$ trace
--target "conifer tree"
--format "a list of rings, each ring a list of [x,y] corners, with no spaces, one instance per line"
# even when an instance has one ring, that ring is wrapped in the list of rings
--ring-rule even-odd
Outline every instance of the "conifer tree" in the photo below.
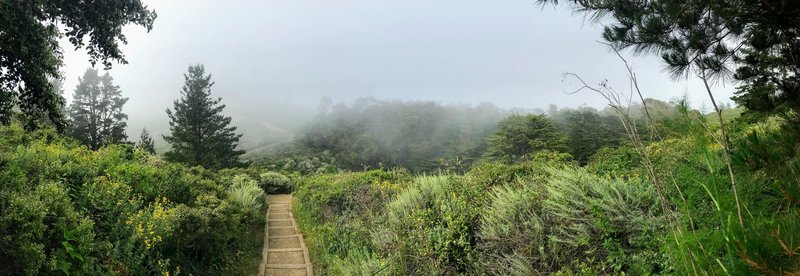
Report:
[[[170,125],[171,135],[163,137],[173,148],[164,154],[168,160],[180,162],[191,165],[197,165],[212,169],[231,167],[240,165],[238,158],[245,150],[236,150],[241,134],[235,134],[236,127],[230,125],[231,118],[221,114],[226,105],[220,103],[222,98],[215,99],[211,97],[211,88],[214,84],[209,73],[207,76],[203,65],[194,65],[189,67],[188,73],[184,74],[185,82],[181,93],[182,97],[174,102],[174,111],[167,108],[166,112],[170,119]]]
[[[140,135],[140,140],[138,144],[139,147],[148,152],[152,154],[156,154],[155,148],[154,141],[145,127],[143,129]]]
[[[616,49],[630,48],[637,53],[651,53],[660,55],[673,76],[681,78],[695,74],[706,81],[723,80],[734,80],[739,85],[734,100],[756,118],[772,115],[782,115],[796,125],[800,125],[800,65],[798,58],[800,50],[800,1],[691,1],[657,0],[649,1],[625,0],[537,0],[541,3],[567,2],[578,11],[585,12],[598,21],[604,22],[603,38]]]
[[[104,145],[124,142],[127,138],[125,132],[127,115],[121,111],[128,98],[122,97],[120,88],[113,84],[113,78],[107,73],[99,77],[97,70],[93,69],[88,69],[79,81],[74,94],[72,103],[69,107],[68,114],[70,121],[69,134],[84,144],[95,150]]]

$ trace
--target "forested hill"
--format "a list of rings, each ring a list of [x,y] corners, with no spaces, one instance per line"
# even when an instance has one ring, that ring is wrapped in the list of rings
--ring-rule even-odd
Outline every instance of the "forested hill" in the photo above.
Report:
[[[614,147],[624,142],[625,132],[616,114],[610,109],[598,110],[590,107],[568,108],[558,108],[552,105],[547,112],[541,109],[525,110],[511,110],[500,108],[490,103],[475,105],[444,105],[436,102],[416,101],[381,100],[365,97],[349,104],[323,105],[316,116],[289,142],[272,144],[262,147],[263,151],[247,154],[247,158],[276,168],[312,172],[318,169],[333,168],[352,170],[401,167],[416,172],[433,172],[442,170],[463,172],[480,160],[508,159],[503,149],[507,147],[521,147],[515,160],[520,160],[537,150],[546,149],[570,154],[578,164],[586,164],[591,156],[603,147]],[[651,111],[660,121],[677,113],[674,105],[663,101],[647,99]],[[552,140],[545,145],[528,145],[528,139],[541,135],[540,130],[552,133]],[[633,105],[631,111],[641,124],[644,115],[641,105]]]

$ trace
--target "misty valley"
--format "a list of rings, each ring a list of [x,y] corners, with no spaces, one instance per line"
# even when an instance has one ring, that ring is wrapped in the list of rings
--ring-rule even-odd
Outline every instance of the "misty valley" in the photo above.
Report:
[[[0,275],[800,275],[800,3],[790,1],[546,0],[491,3],[484,1],[346,1],[161,2],[138,0],[102,1],[0,1]]]

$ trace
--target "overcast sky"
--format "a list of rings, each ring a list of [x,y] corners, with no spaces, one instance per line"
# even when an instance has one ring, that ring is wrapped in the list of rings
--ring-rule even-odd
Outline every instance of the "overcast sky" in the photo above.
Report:
[[[212,93],[223,98],[228,107],[226,111],[247,128],[284,128],[315,109],[325,95],[338,102],[369,96],[383,99],[430,100],[444,103],[475,104],[488,101],[505,108],[545,108],[549,105],[602,107],[606,104],[597,96],[589,93],[567,96],[564,92],[575,88],[575,82],[562,82],[562,73],[576,72],[594,84],[606,78],[620,90],[628,87],[622,63],[607,47],[596,42],[601,39],[601,26],[572,13],[567,7],[540,7],[532,0],[403,0],[271,0],[233,1],[171,0],[172,1],[144,1],[159,14],[150,33],[137,26],[125,27],[129,44],[122,47],[130,64],[116,66],[109,72],[130,100],[124,109],[130,115],[128,135],[135,141],[143,125],[153,130],[157,136],[166,130],[167,118],[164,111],[177,98],[184,80],[182,75],[190,64],[203,63],[216,83]],[[686,94],[700,108],[706,98],[702,85],[696,78],[685,81],[671,81],[658,56],[629,57],[647,97],[668,100]],[[90,65],[84,51],[74,52],[69,44],[65,48],[66,95],[70,99],[79,78]],[[714,88],[717,97],[728,102],[733,90],[730,84]]]

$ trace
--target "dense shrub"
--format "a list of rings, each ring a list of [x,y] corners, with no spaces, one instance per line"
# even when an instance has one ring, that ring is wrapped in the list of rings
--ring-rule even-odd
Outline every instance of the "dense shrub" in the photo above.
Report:
[[[385,218],[385,206],[411,177],[407,171],[397,170],[390,171],[374,170],[360,173],[343,173],[301,177],[297,183],[293,207],[296,219],[300,227],[310,251],[315,270],[320,273],[327,272],[333,275],[371,274],[381,271],[387,272],[385,255],[378,251],[372,243],[372,232]]]
[[[527,183],[521,187],[502,186],[495,189],[490,206],[483,214],[480,233],[483,267],[491,273],[522,275],[549,273],[566,270],[582,270],[574,264],[584,264],[596,274],[617,274],[621,273],[646,274],[663,272],[662,259],[659,255],[659,241],[653,238],[661,235],[660,220],[652,210],[658,210],[652,189],[640,183],[627,183],[599,178],[582,170],[566,169],[550,169],[551,175],[546,181]]]
[[[263,206],[264,198],[264,192],[258,185],[256,181],[245,175],[238,175],[233,178],[231,186],[228,187],[228,193],[235,203],[246,210],[251,212],[255,215],[257,215]]]
[[[638,153],[632,147],[607,147],[599,150],[591,157],[589,162],[586,167],[589,172],[603,176],[628,180],[640,180],[647,177],[640,166],[641,159]]]
[[[230,178],[198,168],[190,168],[162,161],[157,157],[131,146],[115,145],[91,151],[68,139],[62,138],[47,130],[27,132],[16,126],[0,127],[0,249],[0,275],[31,274],[67,274],[100,275],[108,274],[147,275],[181,272],[192,274],[252,274],[259,258],[261,243],[258,233],[263,230],[263,215],[253,216],[254,205],[247,206],[236,196],[227,194]],[[262,192],[253,180],[247,191]]]
[[[264,191],[268,194],[276,194],[291,193],[294,189],[294,185],[292,181],[286,176],[282,174],[275,172],[268,172],[260,174],[259,179],[259,184]]]
[[[422,176],[415,179],[411,187],[398,194],[396,198],[388,204],[386,211],[387,215],[386,226],[381,228],[377,235],[377,244],[385,252],[390,252],[391,258],[397,262],[396,273],[401,274],[453,274],[470,270],[476,258],[476,253],[473,234],[479,212],[469,193],[462,192],[460,185],[452,183],[460,180],[445,176]]]
[[[508,183],[521,183],[547,177],[550,173],[547,169],[548,165],[557,165],[572,164],[570,154],[544,150],[533,154],[524,161],[508,164],[497,162],[484,162],[477,165],[470,169],[466,174],[476,189],[489,189],[494,186],[501,185]]]

